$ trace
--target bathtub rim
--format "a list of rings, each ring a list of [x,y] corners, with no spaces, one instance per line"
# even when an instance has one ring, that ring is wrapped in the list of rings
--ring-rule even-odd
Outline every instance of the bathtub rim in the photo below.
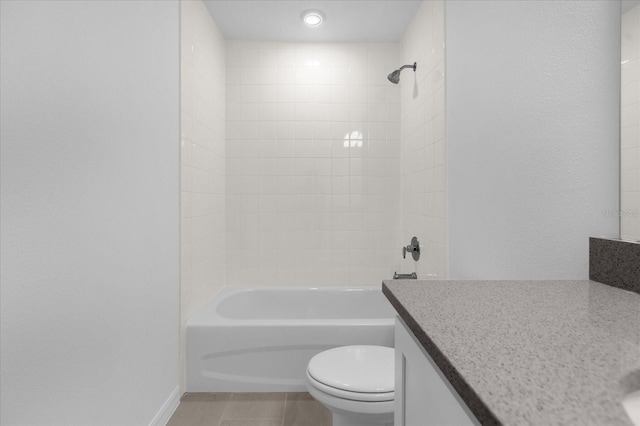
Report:
[[[279,325],[298,326],[321,325],[335,325],[347,323],[351,325],[385,325],[394,324],[396,314],[392,312],[389,318],[377,318],[353,319],[343,318],[321,319],[263,319],[259,318],[239,319],[228,318],[218,314],[217,308],[221,301],[232,295],[246,292],[273,291],[343,291],[347,292],[360,291],[379,291],[383,298],[381,286],[226,286],[216,294],[212,300],[202,306],[186,323],[187,329],[216,326],[244,326],[248,325],[257,326],[270,326]]]

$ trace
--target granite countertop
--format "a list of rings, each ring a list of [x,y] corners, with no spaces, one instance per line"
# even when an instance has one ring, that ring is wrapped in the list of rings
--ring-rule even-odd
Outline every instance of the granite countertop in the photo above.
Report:
[[[640,295],[592,281],[429,281],[398,280],[383,282],[383,292],[477,418],[482,424],[591,425],[632,425],[621,404],[622,395],[640,387]]]

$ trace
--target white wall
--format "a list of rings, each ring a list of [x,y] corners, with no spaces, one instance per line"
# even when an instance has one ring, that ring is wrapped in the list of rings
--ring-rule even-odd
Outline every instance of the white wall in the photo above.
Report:
[[[1,1],[1,262],[1,424],[6,425],[149,425],[164,404],[178,395],[179,219],[179,4],[165,1],[42,1]]]
[[[399,49],[397,44],[307,44],[227,42],[227,283],[232,284],[263,285],[379,285],[381,280],[390,278],[401,261],[400,192],[400,89],[386,80],[386,75],[399,64]]]
[[[535,279],[586,279],[588,275],[588,236],[618,236],[618,219],[602,212],[617,210],[618,202],[620,7],[618,2],[446,1],[446,112],[447,116],[449,245],[450,278]]]
[[[621,58],[621,199],[621,226],[620,237],[626,239],[640,240],[640,5],[626,12],[622,17]]]
[[[211,300],[225,285],[225,42],[203,2],[199,0],[182,0],[181,5],[181,204],[181,342],[180,346],[181,384],[185,389],[185,356],[184,333],[186,321],[200,308]]]
[[[417,236],[421,246],[421,258],[416,262],[409,254],[402,267],[403,272],[417,272],[419,279],[447,279],[446,204],[446,168],[444,60],[444,1],[423,1],[420,7],[403,37],[401,63],[396,64],[393,68],[417,62],[417,69],[415,73],[410,69],[403,70],[400,78],[401,95],[402,153],[401,157],[402,195],[402,245],[409,244],[413,235]]]

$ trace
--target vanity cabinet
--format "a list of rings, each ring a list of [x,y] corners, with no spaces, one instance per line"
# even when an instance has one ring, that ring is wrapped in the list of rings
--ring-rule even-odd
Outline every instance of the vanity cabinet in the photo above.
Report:
[[[456,392],[429,355],[400,317],[396,317],[395,328],[395,396],[396,401],[394,426],[427,426],[434,425],[443,426],[447,425],[458,426],[480,424]]]

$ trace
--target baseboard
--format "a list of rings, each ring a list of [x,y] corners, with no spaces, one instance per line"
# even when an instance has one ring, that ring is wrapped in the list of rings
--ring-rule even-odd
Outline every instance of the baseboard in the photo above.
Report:
[[[179,387],[176,387],[165,402],[161,408],[155,416],[151,422],[149,426],[165,426],[175,411],[178,406],[180,402],[180,394]]]

